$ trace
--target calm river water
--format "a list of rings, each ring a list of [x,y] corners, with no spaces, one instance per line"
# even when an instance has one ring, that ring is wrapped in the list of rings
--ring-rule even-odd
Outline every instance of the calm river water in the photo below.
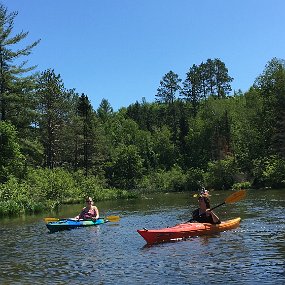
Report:
[[[21,218],[0,220],[1,243],[0,248],[0,284],[137,284],[280,284],[285,285],[285,190],[248,191],[247,198],[237,203],[222,206],[215,211],[222,219],[238,217],[242,218],[241,225],[237,229],[206,237],[194,237],[184,241],[170,242],[152,246],[145,246],[145,242],[136,230],[145,227],[150,229],[171,226],[188,219],[197,202],[190,193],[158,194],[135,200],[97,203],[102,215],[121,215],[121,220],[117,223],[108,223],[96,227],[82,228],[50,234],[41,218],[52,214]],[[64,207],[57,215],[61,217],[74,216],[80,211],[82,205]],[[211,198],[212,206],[224,201],[233,192],[213,192]]]

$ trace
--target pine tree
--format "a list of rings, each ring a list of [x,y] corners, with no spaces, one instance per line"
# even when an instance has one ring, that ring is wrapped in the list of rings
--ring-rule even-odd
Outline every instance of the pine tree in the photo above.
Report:
[[[84,93],[80,96],[77,108],[77,113],[79,117],[80,117],[83,124],[83,165],[85,172],[85,176],[89,175],[88,174],[88,170],[90,166],[91,162],[91,158],[92,138],[92,107],[90,102],[87,96]]]
[[[194,64],[189,70],[186,74],[186,78],[184,82],[183,83],[183,87],[181,93],[180,91],[180,95],[185,101],[190,103],[192,107],[193,116],[195,117],[197,114],[200,102],[202,98],[204,87],[203,89],[203,84],[201,84],[201,73],[200,68],[196,65]]]
[[[105,123],[112,114],[113,112],[113,107],[112,109],[111,105],[107,99],[102,99],[102,100],[98,109],[97,108],[97,113],[100,119]]]
[[[156,99],[157,102],[162,103],[173,104],[176,98],[176,92],[180,90],[181,88],[179,84],[180,84],[181,80],[178,75],[173,72],[174,71],[170,71],[166,74],[165,74],[160,82],[160,86],[157,90]]]
[[[26,67],[27,61],[24,61],[18,65],[14,62],[21,57],[30,55],[32,49],[38,44],[40,40],[36,41],[22,49],[14,50],[11,47],[19,43],[28,36],[28,32],[21,32],[12,37],[15,17],[17,16],[17,12],[8,13],[7,9],[4,5],[0,4],[0,120],[6,121],[7,120],[13,121],[17,117],[15,113],[19,114],[20,110],[24,111],[23,105],[23,101],[27,94],[27,90],[32,89],[34,85],[33,82],[33,76],[29,76],[23,77],[23,74],[27,73],[33,70],[36,66]]]
[[[65,129],[69,122],[70,118],[69,114],[72,110],[72,106],[73,100],[71,100],[72,93],[67,91],[65,88],[60,75],[56,75],[54,70],[47,69],[49,70],[44,71],[39,78],[37,94],[38,94],[38,105],[37,110],[39,114],[39,126],[41,134],[41,139],[44,146],[45,160],[45,166],[51,169],[63,163],[64,159],[62,156],[65,139]]]

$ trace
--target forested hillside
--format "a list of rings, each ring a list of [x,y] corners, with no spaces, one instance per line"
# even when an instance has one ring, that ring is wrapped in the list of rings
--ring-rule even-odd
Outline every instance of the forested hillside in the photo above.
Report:
[[[41,211],[43,209],[57,207],[61,202],[79,201],[86,195],[91,195],[97,200],[111,198],[117,198],[135,195],[135,190],[152,191],[195,191],[203,186],[217,190],[243,186],[255,188],[285,187],[285,60],[274,58],[270,60],[247,92],[232,91],[231,86],[232,78],[224,62],[219,59],[208,59],[199,65],[189,63],[189,68],[182,79],[173,70],[166,73],[158,84],[157,94],[153,94],[154,102],[147,102],[143,100],[115,111],[105,98],[100,105],[95,111],[87,94],[78,94],[75,89],[67,89],[59,72],[51,68],[38,73],[35,67],[26,67],[27,61],[20,62],[19,59],[30,56],[31,50],[40,44],[38,40],[20,50],[17,45],[29,35],[24,32],[14,35],[13,26],[17,13],[9,13],[4,6],[0,6],[0,214]]]

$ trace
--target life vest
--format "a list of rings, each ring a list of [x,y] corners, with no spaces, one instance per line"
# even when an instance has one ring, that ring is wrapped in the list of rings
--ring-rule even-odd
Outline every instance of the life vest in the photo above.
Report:
[[[194,210],[192,214],[193,218],[196,222],[203,223],[208,223],[215,224],[211,215],[207,216],[206,213],[200,214],[199,213],[199,209],[195,209],[197,210]]]
[[[87,210],[85,207],[79,216],[80,219],[88,220],[89,219],[96,217],[97,214],[96,209],[93,208],[88,210],[89,211],[85,211]]]

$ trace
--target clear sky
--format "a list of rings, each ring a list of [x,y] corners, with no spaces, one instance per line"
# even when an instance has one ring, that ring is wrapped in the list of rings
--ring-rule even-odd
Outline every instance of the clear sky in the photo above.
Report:
[[[262,73],[267,62],[274,57],[285,59],[285,15],[285,0],[86,0],[0,0],[10,11],[18,11],[14,26],[14,32],[28,31],[29,35],[23,44],[29,44],[38,39],[42,40],[29,57],[29,65],[38,65],[37,70],[43,71],[49,68],[54,69],[56,73],[61,75],[66,88],[75,88],[79,94],[84,93],[88,96],[94,108],[97,109],[102,99],[107,99],[115,110],[121,107],[126,107],[137,101],[141,103],[143,97],[149,102],[154,102],[159,83],[163,76],[172,69],[184,81],[186,73],[193,64],[199,64],[209,59],[218,58],[224,62],[229,71],[229,75],[234,78],[232,85],[233,90],[247,91],[257,76]]]

